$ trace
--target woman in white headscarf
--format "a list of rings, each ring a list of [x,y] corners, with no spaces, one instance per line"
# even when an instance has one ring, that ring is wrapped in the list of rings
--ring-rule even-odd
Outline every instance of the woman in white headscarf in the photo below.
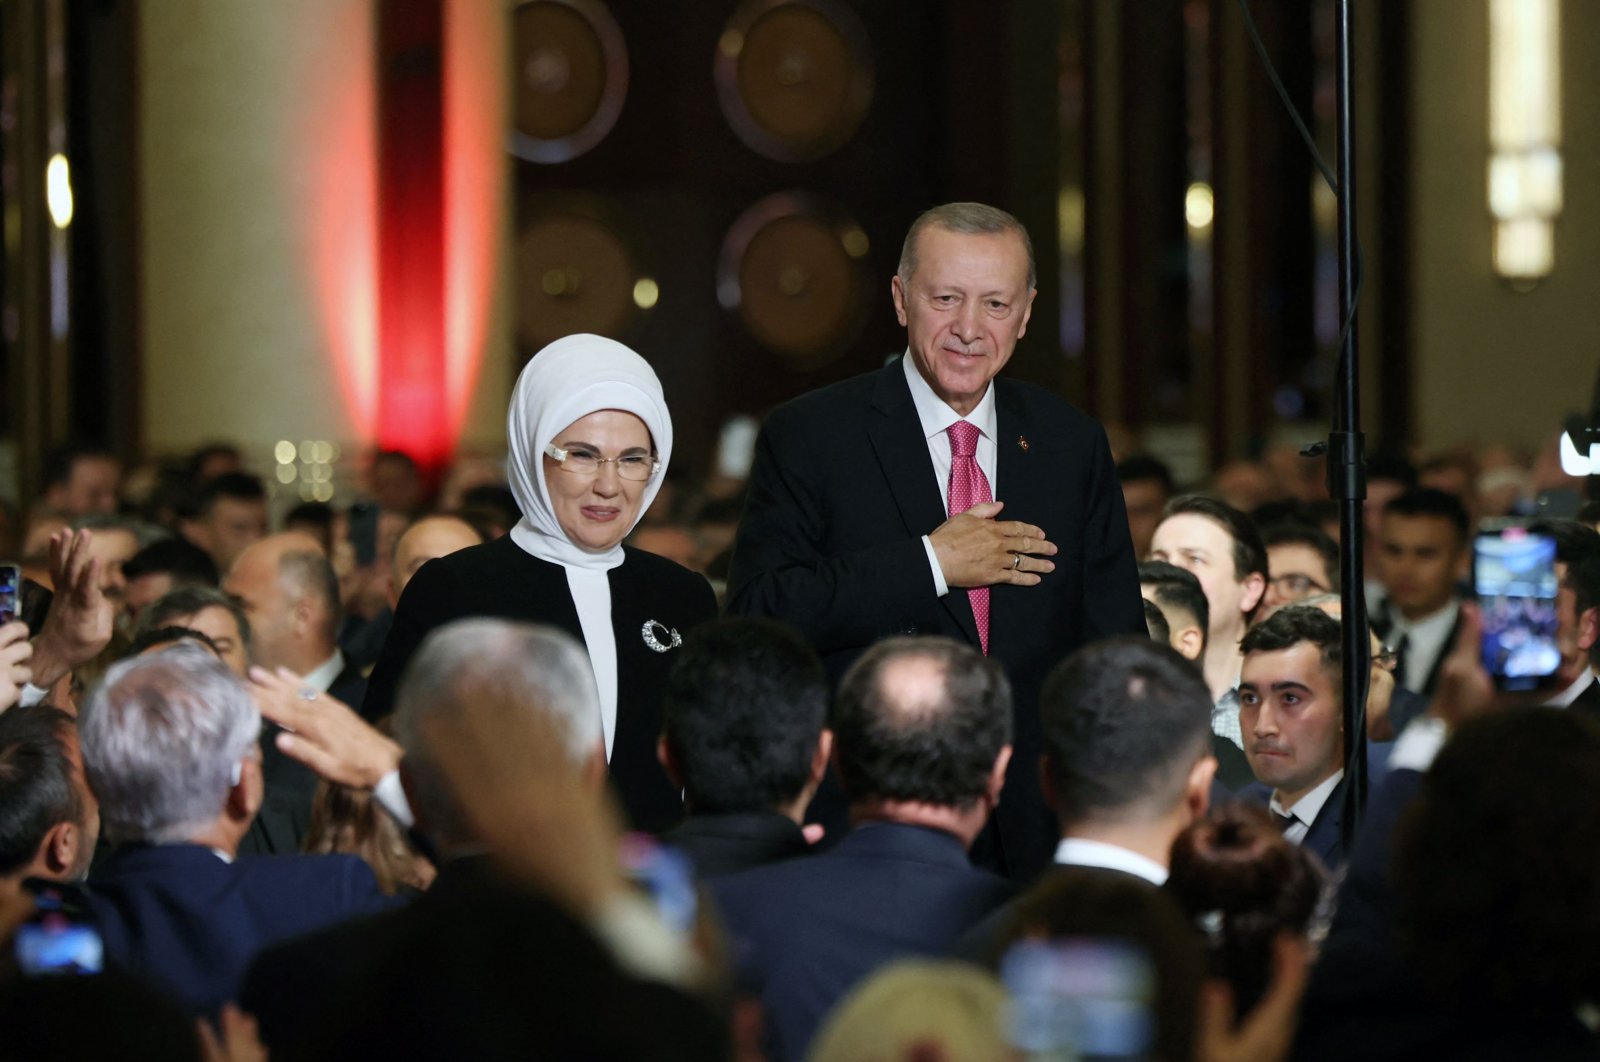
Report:
[[[392,630],[371,676],[363,713],[370,719],[388,713],[403,668],[429,630],[460,617],[478,615],[534,621],[564,629],[582,640],[593,664],[609,771],[634,825],[641,829],[664,829],[681,814],[681,799],[656,760],[656,745],[661,726],[661,698],[674,650],[692,627],[715,616],[715,597],[706,579],[662,557],[621,545],[658,493],[672,451],[672,426],[657,377],[644,359],[622,344],[594,335],[572,335],[548,345],[529,362],[516,383],[508,418],[510,485],[524,516],[509,536],[430,561],[416,572],[398,603]]]

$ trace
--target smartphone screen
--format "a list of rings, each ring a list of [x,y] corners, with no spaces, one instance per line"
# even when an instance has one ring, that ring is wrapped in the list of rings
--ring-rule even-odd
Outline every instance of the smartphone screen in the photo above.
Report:
[[[21,576],[18,565],[0,565],[0,626],[17,618],[20,610]]]
[[[28,976],[93,974],[102,972],[104,967],[102,938],[72,886],[39,882],[36,889],[34,915],[17,929],[14,936],[14,950],[19,969]]]
[[[1488,532],[1477,534],[1474,545],[1474,587],[1482,614],[1483,628],[1481,648],[1482,662],[1500,689],[1529,690],[1549,685],[1562,661],[1557,636],[1557,605],[1556,544],[1552,537],[1531,533],[1522,527],[1507,527],[1496,533]]]
[[[1157,990],[1155,971],[1146,952],[1120,939],[1087,937],[1050,940],[1026,939],[1018,942],[1003,957],[998,971],[1012,1001],[1010,1033],[1011,1043],[1030,1057],[1089,1059],[1147,1059],[1155,1048],[1157,1028],[1153,1008]]]

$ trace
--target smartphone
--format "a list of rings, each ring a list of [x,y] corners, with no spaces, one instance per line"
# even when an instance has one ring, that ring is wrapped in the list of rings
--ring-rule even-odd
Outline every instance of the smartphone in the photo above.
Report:
[[[1499,689],[1511,691],[1533,690],[1552,685],[1562,660],[1557,635],[1559,585],[1556,572],[1556,544],[1553,538],[1514,525],[1480,531],[1474,539],[1473,582],[1482,617],[1481,661]]]
[[[1049,940],[1027,939],[1018,942],[1003,955],[998,971],[1011,999],[1009,1034],[1012,1045],[1029,1057],[1084,1059],[1145,1059],[1155,1050],[1157,1033],[1155,1010],[1157,983],[1153,963],[1146,952],[1123,939],[1086,937]]]
[[[21,610],[21,598],[22,578],[20,568],[13,564],[0,565],[0,626],[8,623],[17,618]]]
[[[364,501],[351,504],[348,513],[348,538],[353,548],[357,565],[363,567],[376,563],[379,509],[376,503]]]
[[[102,939],[76,887],[60,883],[35,880],[25,883],[34,894],[36,910],[29,920],[18,927],[14,935],[14,951],[18,966],[25,976],[40,976],[96,974],[104,971],[104,959]]]

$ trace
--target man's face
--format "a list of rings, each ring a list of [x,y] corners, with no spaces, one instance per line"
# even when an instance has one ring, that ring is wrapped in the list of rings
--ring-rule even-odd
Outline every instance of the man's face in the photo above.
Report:
[[[1260,579],[1238,581],[1233,556],[1233,539],[1222,526],[1203,516],[1191,513],[1179,513],[1161,522],[1152,540],[1151,557],[1190,571],[1198,578],[1206,595],[1210,613],[1210,633],[1215,636],[1241,624],[1245,613],[1255,606],[1263,591]]]
[[[1026,327],[1035,293],[1028,285],[1027,252],[1016,233],[961,234],[931,225],[917,236],[915,273],[907,280],[892,278],[892,293],[899,323],[907,328],[909,351],[920,373],[937,395],[963,416],[970,412],[984,395],[991,380],[1009,360]]]
[[[1142,559],[1148,555],[1154,533],[1160,522],[1162,511],[1168,499],[1166,488],[1159,479],[1145,479],[1125,482],[1122,487],[1135,556]]]
[[[80,457],[74,462],[67,483],[57,489],[52,507],[75,517],[116,512],[117,494],[121,472],[119,463],[107,457]]]
[[[165,572],[153,572],[127,581],[124,589],[123,604],[127,620],[130,625],[136,622],[141,611],[172,590],[174,586],[172,574]]]
[[[1343,762],[1342,713],[1333,678],[1322,669],[1319,646],[1306,640],[1279,651],[1259,651],[1246,654],[1241,672],[1240,699],[1240,722],[1249,763],[1258,780],[1278,791],[1279,801],[1288,807],[1339,769]]]
[[[1569,566],[1558,560],[1554,565],[1558,583],[1556,602],[1557,625],[1556,638],[1561,660],[1557,676],[1563,685],[1569,685],[1577,679],[1587,665],[1587,649],[1579,643],[1580,628],[1576,603],[1576,591],[1569,581]]]
[[[270,669],[290,665],[295,655],[295,602],[286,591],[278,571],[279,550],[270,549],[270,543],[243,552],[224,580],[223,590],[239,602],[251,627],[255,661],[263,667]]]
[[[1269,574],[1265,603],[1271,609],[1331,590],[1332,579],[1322,554],[1311,546],[1299,543],[1284,543],[1267,547]]]
[[[1446,518],[1427,515],[1411,516],[1387,513],[1382,520],[1378,572],[1390,599],[1403,615],[1412,619],[1425,617],[1446,606],[1454,595],[1457,580],[1463,575],[1466,551],[1454,524]]]
[[[206,524],[210,543],[209,550],[219,569],[225,571],[246,548],[266,536],[268,523],[266,501],[260,500],[220,497],[215,500]]]
[[[245,677],[250,663],[242,634],[234,614],[228,609],[215,605],[209,606],[190,616],[176,619],[175,625],[189,628],[206,635],[215,644],[223,662],[240,677]]]

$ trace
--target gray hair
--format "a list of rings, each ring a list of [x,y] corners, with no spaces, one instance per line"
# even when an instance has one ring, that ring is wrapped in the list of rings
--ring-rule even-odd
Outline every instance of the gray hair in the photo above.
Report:
[[[322,552],[310,550],[294,550],[282,553],[278,566],[278,577],[291,598],[297,601],[311,597],[320,603],[323,611],[325,640],[330,646],[336,643],[342,615],[338,577],[329,560]]]
[[[134,536],[139,549],[174,537],[171,533],[158,525],[146,521],[111,513],[96,513],[85,515],[72,522],[72,530],[87,530],[91,531],[116,530],[126,531]]]
[[[406,667],[397,690],[394,728],[421,813],[438,843],[458,843],[471,839],[446,785],[433,764],[432,751],[422,733],[424,721],[433,714],[453,712],[463,700],[489,697],[519,710],[543,713],[556,725],[570,759],[581,765],[593,755],[602,739],[599,701],[591,664],[583,647],[570,635],[553,627],[491,618],[470,618],[452,622],[429,633]]]
[[[104,831],[109,840],[169,843],[185,840],[217,818],[234,781],[234,767],[256,746],[262,721],[247,686],[210,652],[192,645],[178,645],[168,650],[124,661],[112,667],[85,707],[79,725],[85,775],[99,802]]]
[[[917,268],[917,239],[926,228],[934,227],[963,235],[992,235],[1015,233],[1023,245],[1028,262],[1027,286],[1031,291],[1036,285],[1036,266],[1031,240],[1025,228],[1015,216],[999,208],[976,202],[953,202],[934,207],[919,215],[912,224],[905,239],[896,272],[903,283],[909,283]]]

